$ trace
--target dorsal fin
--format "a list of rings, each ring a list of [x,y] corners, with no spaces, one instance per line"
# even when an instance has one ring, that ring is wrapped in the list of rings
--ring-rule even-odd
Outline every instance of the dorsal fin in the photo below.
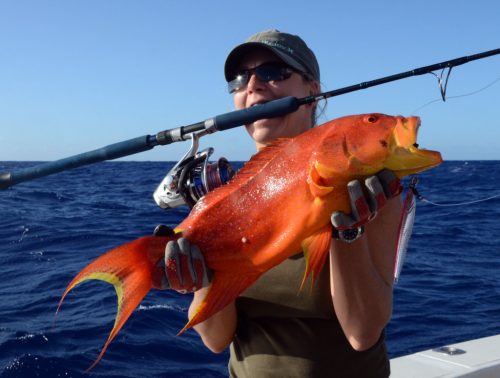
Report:
[[[274,141],[269,145],[264,148],[257,153],[252,156],[251,158],[237,174],[232,182],[236,182],[239,186],[240,181],[246,182],[248,178],[253,176],[259,172],[281,152],[286,145],[288,145],[291,140],[290,138],[281,138]]]
[[[224,185],[208,193],[203,199],[204,206],[212,204],[221,198],[225,198],[229,194],[244,184],[252,177],[256,175],[270,163],[290,142],[293,138],[279,138],[267,146],[251,157],[251,159],[240,169],[232,180],[226,185]]]

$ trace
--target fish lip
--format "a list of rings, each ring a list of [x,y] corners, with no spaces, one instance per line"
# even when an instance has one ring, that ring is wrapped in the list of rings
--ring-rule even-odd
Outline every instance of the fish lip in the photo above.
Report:
[[[391,157],[386,162],[386,168],[390,169],[400,178],[411,174],[415,174],[429,169],[442,163],[443,159],[440,152],[432,150],[418,148],[413,146],[407,148],[403,147],[399,147]]]
[[[410,117],[399,117],[398,122],[393,132],[393,142],[395,142],[391,155],[386,161],[386,167],[396,173],[399,178],[410,174],[414,174],[423,171],[441,164],[443,160],[441,154],[437,151],[429,150],[424,148],[420,148],[417,139],[417,135],[422,122],[419,116],[412,116]]]
[[[416,116],[404,117],[400,116],[398,119],[398,124],[395,129],[397,137],[396,138],[397,145],[402,148],[408,148],[416,143],[419,130],[421,126],[421,121],[420,117]]]

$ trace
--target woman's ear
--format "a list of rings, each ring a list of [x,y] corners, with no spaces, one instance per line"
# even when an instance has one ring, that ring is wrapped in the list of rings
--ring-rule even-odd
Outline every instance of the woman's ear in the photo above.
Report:
[[[320,93],[320,83],[317,81],[313,80],[311,81],[310,82],[310,95],[316,95]]]

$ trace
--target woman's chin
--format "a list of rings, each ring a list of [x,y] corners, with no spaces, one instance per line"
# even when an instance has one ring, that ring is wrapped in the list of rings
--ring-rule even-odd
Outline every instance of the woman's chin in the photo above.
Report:
[[[247,130],[250,135],[257,143],[266,144],[279,137],[280,137],[280,131],[282,124],[274,120],[268,119],[255,121],[250,127],[247,127]]]

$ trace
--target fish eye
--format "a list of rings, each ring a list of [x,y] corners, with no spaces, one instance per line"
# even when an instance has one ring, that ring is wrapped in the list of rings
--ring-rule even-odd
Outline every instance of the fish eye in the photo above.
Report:
[[[378,118],[378,117],[374,115],[370,115],[365,118],[365,121],[369,123],[373,123],[377,122]]]

